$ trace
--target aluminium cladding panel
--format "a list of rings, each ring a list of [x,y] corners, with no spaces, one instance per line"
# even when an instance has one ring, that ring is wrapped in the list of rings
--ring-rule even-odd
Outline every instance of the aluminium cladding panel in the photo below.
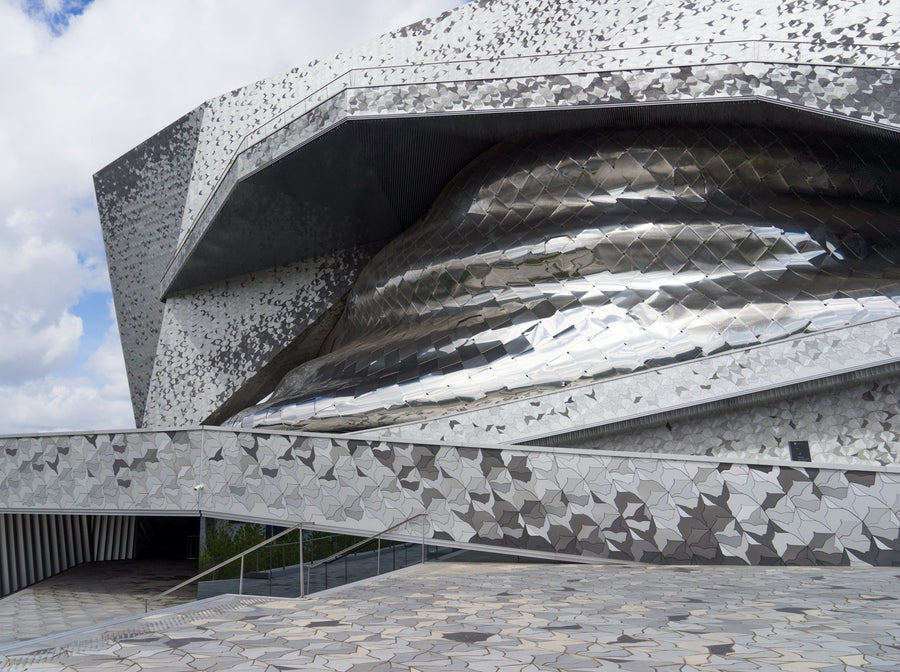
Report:
[[[167,298],[142,427],[168,427],[202,423],[302,335],[308,356],[314,356],[325,333],[307,333],[349,291],[361,268],[372,255],[372,250],[361,248],[334,253],[310,260],[242,276],[171,296]]]
[[[427,512],[426,537],[434,542],[463,547],[492,547],[505,552],[546,553],[585,559],[615,559],[664,562],[835,564],[895,564],[900,562],[900,473],[896,468],[842,469],[781,464],[751,464],[554,449],[503,448],[358,440],[345,437],[214,430],[193,430],[64,436],[2,437],[0,443],[9,467],[1,480],[4,512],[62,512],[195,514],[276,524],[299,522],[357,534],[376,533],[423,511]],[[396,534],[412,539],[421,538],[423,527],[414,521]]]
[[[210,114],[203,122],[181,233],[182,240],[191,228],[205,201],[216,188],[220,177],[248,134],[257,127],[297,107],[304,113],[321,104],[350,82],[350,74],[364,78],[365,70],[396,66],[418,81],[415,64],[448,61],[447,68],[454,72],[457,60],[485,59],[492,62],[499,56],[530,55],[535,50],[547,52],[594,49],[604,46],[606,36],[595,27],[597,17],[605,17],[612,25],[626,24],[644,9],[644,3],[634,0],[612,10],[599,10],[594,3],[566,2],[552,17],[550,8],[541,0],[522,2],[485,2],[469,3],[450,11],[389,33],[331,56],[254,83],[208,101]],[[534,21],[522,22],[522,15],[535,16]],[[430,76],[433,69],[425,67]]]
[[[326,431],[381,426],[442,415],[500,401],[776,340],[900,314],[900,237],[895,227],[900,218],[900,163],[888,163],[884,145],[763,129],[649,127],[638,130],[570,133],[506,141],[486,151],[453,179],[420,222],[390,241],[363,270],[350,296],[331,352],[290,372],[271,399],[241,420],[244,427],[285,426]]]
[[[253,141],[284,124],[277,123],[256,133],[252,130],[283,114],[303,115],[347,86],[414,85],[470,79],[490,79],[646,67],[650,60],[654,67],[735,59],[882,65],[896,62],[896,45],[891,42],[900,29],[900,18],[881,1],[836,4],[822,0],[767,1],[765,8],[736,0],[706,0],[683,2],[628,0],[614,4],[572,0],[548,3],[544,0],[495,0],[470,3],[277,76],[267,78],[208,101],[211,113],[203,122],[181,233],[183,239],[247,135]]]
[[[889,130],[900,129],[900,104],[896,90],[897,68],[871,68],[821,64],[751,63],[704,64],[646,69],[638,68],[596,72],[540,75],[455,82],[378,86],[354,89],[347,94],[345,116],[433,114],[563,108],[568,109],[591,106],[653,105],[754,98],[881,126]]]
[[[412,422],[362,431],[356,435],[391,440],[518,443],[555,435],[777,388],[802,382],[890,364],[900,359],[900,318],[895,317],[802,336],[604,380],[420,422]],[[843,462],[847,453],[827,449],[821,459]]]
[[[201,431],[159,432],[132,431],[125,432],[64,435],[50,434],[19,437],[0,437],[0,453],[4,461],[4,468],[0,474],[1,510],[27,512],[70,513],[114,513],[166,515],[183,515],[197,512],[198,497],[193,487],[200,470],[200,449],[202,441]]]
[[[376,533],[425,510],[427,514],[426,536],[439,544],[492,546],[498,549],[579,556],[583,559],[613,559],[661,562],[780,564],[888,564],[900,562],[900,472],[875,468],[865,471],[731,463],[546,449],[491,448],[357,440],[340,437],[208,432],[204,454],[203,511],[218,517],[309,522]],[[400,533],[418,539],[423,530],[414,520]]]
[[[494,79],[365,86],[341,91],[306,114],[279,120],[251,145],[234,145],[234,152],[216,175],[205,191],[209,204],[204,211],[198,206],[194,221],[184,226],[173,262],[162,281],[163,293],[180,282],[182,274],[196,284],[194,265],[203,265],[204,235],[221,224],[217,216],[236,184],[341,123],[353,119],[414,118],[429,115],[471,114],[473,125],[493,125],[509,134],[523,131],[515,115],[498,115],[489,113],[631,108],[710,103],[696,108],[694,122],[732,121],[732,111],[720,104],[750,100],[762,101],[821,117],[823,125],[849,125],[896,134],[900,129],[899,70],[888,68],[848,67],[828,64],[752,63],[747,62],[565,74],[542,74]],[[541,131],[540,118],[534,117],[531,134]]]
[[[743,459],[791,460],[789,441],[808,440],[813,462],[819,463],[890,466],[900,464],[900,377],[887,377],[844,386],[824,392],[802,395],[772,403],[760,403],[752,407],[691,417],[641,429],[624,429],[608,435],[577,441],[567,441],[565,445],[584,449],[676,455],[703,455],[722,460]],[[542,443],[554,445],[554,437],[547,437]]]
[[[217,211],[240,178],[301,146],[313,134],[327,131],[346,119],[417,115],[667,103],[757,97],[887,128],[898,125],[888,117],[897,109],[893,69],[897,62],[897,45],[891,39],[900,29],[899,17],[878,0],[838,5],[822,0],[766,3],[768,7],[710,0],[689,3],[629,0],[611,7],[581,0],[558,3],[497,0],[468,4],[319,61],[255,83],[207,102],[211,112],[204,120],[179,240],[180,249],[171,272],[163,280],[163,293],[196,283],[195,270],[188,259],[213,222]]]
[[[141,425],[163,314],[163,304],[158,297],[158,284],[174,251],[185,202],[203,108],[199,107],[98,172],[94,178],[99,212],[106,248],[107,259],[136,423]]]

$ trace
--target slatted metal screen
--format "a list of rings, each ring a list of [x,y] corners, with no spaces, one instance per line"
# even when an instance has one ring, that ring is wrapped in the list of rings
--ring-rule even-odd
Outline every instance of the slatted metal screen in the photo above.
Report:
[[[77,515],[0,513],[0,596],[6,595],[84,562],[129,559],[134,558],[135,536],[135,518],[131,516],[111,515]]]

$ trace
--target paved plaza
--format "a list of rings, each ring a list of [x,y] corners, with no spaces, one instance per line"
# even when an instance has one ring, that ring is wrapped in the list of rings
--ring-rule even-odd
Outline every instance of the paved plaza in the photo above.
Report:
[[[194,600],[239,591],[239,579],[205,581],[187,586],[160,599],[157,595],[197,573],[196,562],[149,559],[89,563],[80,565],[0,599],[0,648],[16,643],[136,615],[145,611],[145,598],[150,598],[149,607],[154,610],[180,605]],[[348,554],[333,562],[306,570],[304,574],[307,591],[316,592],[373,576],[379,571],[387,572],[422,561],[421,545],[403,544],[384,549],[380,559],[373,553]],[[300,595],[299,568],[295,566],[269,572],[248,572],[243,584],[243,594],[289,597]],[[428,558],[447,557],[452,549],[429,547]],[[465,556],[476,560],[489,555],[469,552]]]
[[[13,643],[97,624],[114,619],[134,616],[144,611],[144,597],[158,594],[196,573],[196,563],[165,560],[127,560],[83,564],[0,599],[0,649]],[[158,609],[183,603],[196,598],[196,589],[186,588],[153,604]]]
[[[126,671],[161,670],[357,671],[396,670],[502,670],[506,672],[605,670],[655,671],[720,670],[900,670],[900,568],[857,568],[709,566],[563,565],[439,562],[418,566],[323,593],[305,600],[226,596],[0,650],[0,670]]]

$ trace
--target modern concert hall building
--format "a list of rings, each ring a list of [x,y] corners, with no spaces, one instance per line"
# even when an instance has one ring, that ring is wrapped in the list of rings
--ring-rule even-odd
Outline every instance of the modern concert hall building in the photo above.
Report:
[[[425,512],[393,536],[455,547],[582,561],[801,564],[900,564],[900,77],[900,15],[879,0],[686,1],[481,0],[204,103],[97,173],[96,192],[138,430],[0,438],[2,512],[3,593],[20,585],[29,561],[16,549],[50,539],[60,567],[79,561],[65,534],[85,545],[84,558],[134,554],[134,516],[212,517],[371,535]]]

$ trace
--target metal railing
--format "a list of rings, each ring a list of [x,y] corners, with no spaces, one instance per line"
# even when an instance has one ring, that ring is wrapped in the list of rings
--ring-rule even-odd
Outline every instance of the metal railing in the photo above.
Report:
[[[348,555],[373,541],[377,541],[376,556],[376,576],[381,574],[381,537],[426,515],[425,512],[421,512],[325,557],[305,566],[303,556],[303,526],[309,523],[299,523],[276,534],[251,547],[244,550],[156,595],[144,598],[145,613],[149,611],[149,602],[159,600],[239,560],[240,566],[238,577],[238,594],[243,594],[244,578],[246,574],[245,560],[247,556],[267,546],[296,530],[300,530],[299,541],[299,563],[297,567],[300,581],[300,598],[306,597],[310,590],[310,582],[314,568],[326,565],[325,588],[328,588],[327,565],[337,559]],[[426,527],[423,521],[421,536],[421,563],[425,562],[427,557],[426,536]],[[409,562],[406,548],[407,544],[403,545],[404,557],[403,566],[408,566]],[[396,568],[396,548],[392,548],[391,566]],[[269,548],[284,547],[293,544],[279,544]],[[343,584],[349,583],[345,566],[345,575]],[[304,584],[304,567],[306,579]]]
[[[229,558],[210,568],[205,570],[167,590],[154,596],[144,598],[145,614],[148,610],[150,601],[158,600],[240,559],[240,568],[238,594],[243,594],[244,566],[244,560],[246,556],[284,536],[296,530],[300,530],[299,553],[300,588],[301,592],[300,597],[304,597],[303,566],[303,536],[302,532],[304,523],[301,522]]]
[[[366,538],[309,565],[306,574],[308,583],[311,577],[313,569],[322,565],[326,565],[331,562],[373,541],[377,540],[378,544],[377,550],[376,571],[376,575],[380,575],[380,570],[381,538],[382,536],[415,520],[426,515],[425,512],[421,512],[376,534]],[[423,523],[422,528],[422,538],[421,545],[422,549],[421,562],[424,563],[426,559],[425,526]],[[309,583],[305,592],[309,592]]]

